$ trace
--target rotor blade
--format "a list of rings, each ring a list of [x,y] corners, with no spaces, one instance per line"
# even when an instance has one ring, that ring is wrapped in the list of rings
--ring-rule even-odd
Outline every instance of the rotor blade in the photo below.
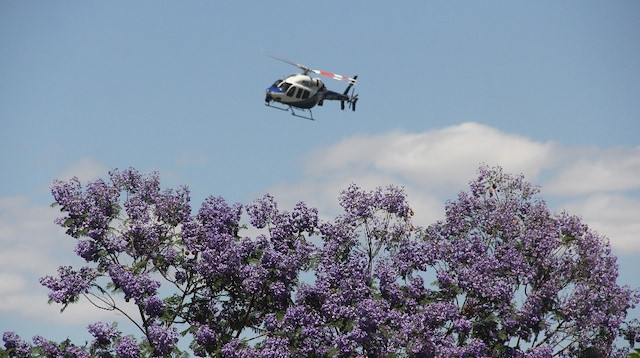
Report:
[[[267,53],[266,55],[277,60],[290,64],[299,68],[306,72],[312,72],[316,74],[332,78],[336,80],[347,82],[351,84],[355,84],[357,76],[353,78],[332,73],[324,71],[316,70],[282,57]]]
[[[316,71],[308,67],[290,60],[275,55],[269,54],[266,55],[277,60],[290,64],[299,68],[306,72],[311,72],[311,71],[315,72]]]

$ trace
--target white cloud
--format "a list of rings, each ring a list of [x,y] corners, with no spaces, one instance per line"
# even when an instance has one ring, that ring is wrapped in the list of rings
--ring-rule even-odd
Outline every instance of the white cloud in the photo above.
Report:
[[[0,252],[0,269],[5,273],[13,267],[19,267],[30,272],[41,273],[56,267],[55,261],[47,258],[67,247],[71,240],[65,240],[64,229],[54,226],[54,219],[59,215],[58,210],[47,205],[36,204],[24,197],[0,197],[0,242],[4,247]],[[67,245],[59,243],[67,241]]]
[[[607,237],[611,240],[612,246],[618,251],[622,253],[627,253],[640,251],[640,199],[621,195],[622,194],[595,194],[583,199],[567,202],[563,206],[569,213],[580,216],[588,224],[590,228]]]
[[[71,167],[59,174],[55,179],[62,180],[68,180],[73,177],[77,177],[82,183],[89,181],[94,180],[105,175],[108,171],[108,169],[93,160],[89,158],[82,158],[76,162],[71,165]]]
[[[434,187],[443,186],[450,188],[466,184],[480,164],[495,165],[499,164],[508,171],[525,174],[536,178],[540,171],[552,165],[557,159],[558,146],[553,143],[541,143],[516,135],[502,133],[490,127],[475,123],[464,123],[459,125],[437,130],[419,133],[407,133],[397,132],[367,137],[359,136],[345,139],[335,145],[317,150],[310,155],[305,172],[311,176],[320,176],[328,172],[332,175],[341,171],[348,171],[353,174],[367,172],[377,172],[400,177],[405,181],[423,187]]]
[[[0,273],[0,282],[2,282],[2,285],[0,285],[0,297],[5,297],[9,294],[21,291],[26,286],[26,282],[22,276],[12,273]]]
[[[415,219],[419,225],[427,225],[443,217],[443,207],[446,200],[455,198],[456,192],[468,189],[468,182],[475,177],[477,168],[483,164],[491,166],[499,165],[508,173],[525,175],[527,180],[542,186],[545,200],[554,202],[554,208],[567,209],[570,213],[582,216],[587,223],[601,234],[610,238],[612,247],[625,253],[640,251],[640,241],[638,237],[640,216],[638,200],[630,197],[630,192],[640,188],[640,147],[608,149],[590,148],[567,148],[552,142],[539,142],[523,136],[505,133],[484,125],[475,123],[465,123],[445,128],[418,133],[393,132],[377,135],[348,137],[335,144],[315,150],[305,157],[302,181],[274,186],[270,191],[281,204],[290,205],[301,200],[319,208],[329,217],[337,214],[337,193],[353,182],[366,189],[393,184],[404,186],[416,214]]]
[[[566,168],[561,168],[560,173],[547,184],[546,188],[548,192],[560,195],[578,195],[596,192],[614,192],[624,190],[631,190],[640,188],[640,147],[633,148],[618,148],[607,150],[590,149],[576,152],[572,155],[574,162],[569,164]]]
[[[56,303],[48,304],[46,295],[36,295],[26,292],[19,294],[11,294],[0,297],[0,305],[3,305],[4,316],[9,314],[39,321],[67,325],[85,325],[103,320],[112,321],[118,318],[115,312],[100,309],[94,306],[87,300],[83,298],[77,303],[70,305],[61,313],[62,305]]]
[[[0,202],[0,238],[3,248],[0,252],[0,280],[3,284],[0,290],[0,315],[19,312],[38,314],[51,311],[47,301],[47,290],[38,283],[39,277],[55,274],[57,267],[63,265],[83,263],[73,255],[74,240],[64,234],[64,230],[54,225],[54,220],[59,214],[58,210],[47,205],[33,203],[29,199],[21,197],[1,197]]]

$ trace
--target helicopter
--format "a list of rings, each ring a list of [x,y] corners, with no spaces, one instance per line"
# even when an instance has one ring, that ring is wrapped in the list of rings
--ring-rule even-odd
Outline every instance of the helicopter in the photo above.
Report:
[[[349,94],[357,79],[357,75],[352,78],[328,72],[312,69],[304,65],[277,56],[269,55],[268,56],[300,68],[303,72],[299,74],[295,74],[276,81],[266,90],[265,105],[269,107],[285,111],[290,111],[294,116],[311,120],[314,120],[311,110],[315,105],[322,106],[325,100],[336,100],[341,102],[341,109],[344,110],[346,102],[350,108],[355,112],[358,95],[353,93]],[[315,77],[309,76],[310,72],[348,83],[346,90],[342,93],[335,92],[327,89],[325,85],[319,78]],[[308,117],[295,112],[300,112],[309,111]],[[280,103],[286,107],[274,105],[275,102]]]

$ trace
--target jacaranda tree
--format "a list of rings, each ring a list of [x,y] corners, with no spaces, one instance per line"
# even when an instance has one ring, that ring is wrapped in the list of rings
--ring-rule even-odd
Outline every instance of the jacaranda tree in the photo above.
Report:
[[[445,219],[424,229],[412,226],[413,212],[402,189],[392,186],[367,192],[352,184],[338,197],[344,212],[332,221],[319,220],[317,210],[300,203],[290,211],[281,210],[269,194],[249,205],[230,204],[220,197],[207,197],[197,212],[192,213],[188,188],[162,189],[157,175],[144,176],[132,169],[111,172],[108,180],[99,180],[82,185],[77,179],[55,183],[51,193],[64,216],[57,221],[77,243],[75,252],[87,262],[83,268],[60,267],[57,275],[41,278],[52,302],[66,307],[84,298],[99,308],[116,311],[133,322],[138,331],[122,333],[115,324],[98,322],[87,327],[94,340],[79,346],[68,341],[56,343],[37,336],[31,344],[12,332],[6,332],[0,356],[19,357],[123,357],[196,355],[222,357],[588,357],[627,356],[628,349],[618,350],[615,340],[623,335],[633,344],[638,341],[637,326],[625,324],[626,312],[638,302],[638,291],[617,284],[617,265],[608,242],[572,215],[551,213],[539,196],[539,191],[520,176],[507,175],[499,168],[481,167],[469,189],[447,204]]]

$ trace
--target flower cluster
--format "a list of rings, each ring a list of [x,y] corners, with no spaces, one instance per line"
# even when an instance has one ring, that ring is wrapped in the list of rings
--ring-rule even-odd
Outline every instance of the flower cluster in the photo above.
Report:
[[[338,197],[344,212],[333,220],[320,220],[317,210],[299,202],[289,211],[279,209],[273,196],[266,195],[243,207],[213,196],[205,199],[197,213],[192,216],[188,188],[162,190],[157,174],[145,176],[132,169],[110,172],[110,181],[98,180],[83,187],[77,179],[55,183],[52,194],[65,216],[57,220],[77,242],[75,252],[90,265],[77,270],[66,266],[58,268],[58,277],[45,276],[40,282],[50,290],[49,300],[66,306],[85,295],[101,308],[123,312],[140,330],[140,342],[131,335],[123,336],[113,324],[95,323],[87,328],[94,339],[88,347],[77,347],[67,341],[58,344],[36,336],[33,347],[11,331],[2,335],[7,357],[26,357],[31,355],[76,357],[116,355],[125,358],[178,355],[178,325],[189,325],[182,335],[192,335],[191,352],[197,356],[244,357],[504,357],[535,358],[621,355],[614,340],[622,335],[633,345],[639,341],[640,324],[624,322],[628,310],[639,302],[640,292],[617,284],[618,266],[607,241],[569,213],[552,213],[538,195],[540,190],[520,177],[507,174],[499,168],[481,167],[469,190],[460,193],[456,200],[446,203],[444,219],[425,228],[414,227],[411,220],[413,214],[403,189],[393,186],[368,191],[351,184]],[[115,293],[137,307],[140,317],[131,317],[114,302]],[[247,215],[256,237],[244,237],[243,213]]]
[[[10,356],[17,357],[28,357],[31,349],[31,345],[25,341],[21,339],[21,337],[14,332],[5,332],[2,337],[4,344],[5,348]]]
[[[100,346],[102,347],[107,346],[120,334],[116,329],[115,324],[98,322],[88,326],[87,328],[89,332],[94,338],[93,344],[96,346]]]
[[[65,341],[59,344],[48,340],[40,336],[35,336],[33,339],[34,346],[39,347],[43,352],[45,357],[58,357],[81,358],[88,358],[92,355],[82,347],[77,346],[73,344],[68,340]]]
[[[84,267],[77,271],[73,270],[73,268],[69,266],[61,266],[58,270],[59,278],[55,278],[50,275],[40,279],[40,283],[50,289],[49,299],[54,302],[61,303],[66,305],[74,302],[78,300],[79,295],[87,293],[92,282],[98,275],[97,271],[88,267]]]
[[[165,356],[173,350],[177,342],[177,328],[166,329],[158,325],[153,325],[148,328],[148,333],[147,337],[150,344],[153,348],[154,352],[161,356]]]
[[[125,336],[116,344],[114,349],[116,354],[121,358],[136,358],[140,357],[140,350],[139,346],[135,340],[129,336]]]
[[[157,290],[160,286],[160,283],[152,279],[149,274],[143,273],[137,275],[119,265],[113,264],[109,270],[109,275],[115,286],[123,291],[127,301],[133,298],[135,302],[142,305],[147,297],[155,295]]]

